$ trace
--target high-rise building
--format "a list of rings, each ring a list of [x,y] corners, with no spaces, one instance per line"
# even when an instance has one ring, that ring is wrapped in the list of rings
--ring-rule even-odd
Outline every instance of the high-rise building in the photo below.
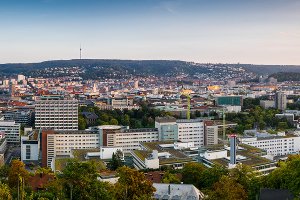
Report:
[[[40,129],[42,128],[58,130],[78,130],[78,102],[77,100],[65,98],[61,96],[42,96],[37,99],[35,103],[35,128]]]
[[[285,94],[282,92],[276,92],[275,95],[275,107],[280,110],[286,110],[287,102],[286,94]]]
[[[205,121],[204,124],[204,130],[205,134],[203,135],[205,135],[204,144],[206,146],[214,145],[218,144],[218,132],[219,128],[217,124],[216,124],[212,121]]]

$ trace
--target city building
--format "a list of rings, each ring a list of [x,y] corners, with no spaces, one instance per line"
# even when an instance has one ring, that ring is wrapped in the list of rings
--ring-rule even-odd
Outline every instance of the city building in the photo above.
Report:
[[[6,111],[4,114],[4,120],[16,121],[14,122],[24,125],[32,125],[33,119],[33,112],[30,110],[9,110],[11,111]]]
[[[275,93],[275,108],[279,109],[280,110],[286,110],[287,103],[287,99],[286,95],[282,92],[279,91]]]
[[[186,163],[193,162],[197,162],[193,158],[186,154],[185,154],[183,150],[187,150],[188,153],[192,149],[198,148],[191,144],[181,145],[173,141],[167,141],[163,142],[155,142],[141,143],[142,150],[135,150],[130,152],[133,158],[133,164],[136,169],[158,169],[162,167],[170,167],[176,169],[181,169]]]
[[[91,112],[83,112],[81,113],[85,119],[88,126],[95,125],[96,125],[96,124],[98,117],[95,113]]]
[[[231,168],[238,164],[247,165],[262,174],[267,174],[276,169],[277,162],[270,159],[268,159],[267,153],[265,150],[254,147],[249,145],[244,144],[240,144],[234,148],[222,145],[208,146],[200,149],[200,162],[206,166],[211,167],[215,165],[221,165],[227,168]],[[234,137],[231,140],[231,145],[237,144]]]
[[[267,100],[260,100],[260,106],[264,108],[264,109],[273,108],[275,107],[275,101]]]
[[[40,137],[39,131],[35,130],[37,131],[30,131],[26,136],[22,136],[21,139],[21,161],[25,163],[37,162],[39,161],[40,149],[40,140],[39,135]]]
[[[122,148],[124,152],[129,152],[133,150],[137,150],[141,149],[140,143],[150,142],[154,142],[158,141],[158,130],[154,128],[129,129],[126,127],[110,125],[103,125],[105,126],[92,127],[91,130],[95,131],[96,129],[99,133],[100,141],[100,146],[111,147],[122,147]]]
[[[181,184],[161,183],[153,183],[153,187],[157,190],[154,193],[153,199],[158,200],[172,199],[173,200],[179,200],[183,199],[188,200],[200,200],[204,199],[205,195],[193,185],[191,184]]]
[[[242,144],[246,144],[251,146],[265,150],[269,155],[276,156],[280,156],[300,153],[300,137],[295,135],[285,135],[283,132],[282,135],[275,135],[266,133],[264,134],[256,134],[256,136],[250,136],[240,137],[239,140]]]
[[[220,106],[225,105],[238,106],[242,106],[243,104],[243,100],[242,96],[219,96],[215,98],[216,104],[216,105]]]
[[[159,141],[176,140],[178,140],[182,142],[194,142],[195,146],[199,147],[204,145],[204,123],[202,119],[185,119],[175,120],[177,119],[170,117],[166,117],[168,118],[156,118],[155,121],[155,126],[158,130],[159,136]]]
[[[90,131],[69,130],[42,130],[41,142],[42,160],[42,167],[51,167],[51,163],[54,158],[58,156],[63,157],[71,157],[72,149],[90,149],[99,148],[99,133]]]
[[[0,121],[0,132],[4,132],[5,134],[6,139],[8,144],[16,144],[20,143],[20,129],[21,125],[17,123],[14,122],[16,121]]]
[[[43,128],[47,129],[62,130],[78,130],[78,102],[77,100],[65,98],[61,96],[41,96],[36,100],[35,105],[35,128],[39,129]]]
[[[212,121],[205,121],[204,124],[204,134],[205,132],[204,137],[205,135],[204,141],[204,145],[207,146],[214,145],[218,144],[218,130],[219,130],[218,126],[215,122],[211,120]]]

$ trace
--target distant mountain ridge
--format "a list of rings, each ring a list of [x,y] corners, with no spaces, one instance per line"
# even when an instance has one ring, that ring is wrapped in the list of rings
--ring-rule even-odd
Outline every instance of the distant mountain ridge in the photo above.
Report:
[[[226,67],[230,69],[239,68],[243,68],[248,72],[252,72],[256,74],[271,74],[281,72],[300,72],[300,66],[266,65],[236,64],[211,64],[207,63],[205,64],[189,62],[177,60],[126,60],[104,59],[74,59],[72,60],[60,60],[46,61],[38,63],[22,63],[0,64],[0,76],[9,76],[17,74],[22,74],[33,77],[46,76],[57,76],[78,74],[87,78],[108,77],[113,77],[115,78],[133,75],[152,76],[150,75],[161,76],[174,76],[182,73],[192,75],[197,74],[218,73],[218,70]]]

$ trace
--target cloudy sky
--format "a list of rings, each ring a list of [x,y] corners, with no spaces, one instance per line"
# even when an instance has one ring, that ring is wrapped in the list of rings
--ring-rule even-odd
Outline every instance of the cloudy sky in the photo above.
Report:
[[[33,62],[57,59],[68,59],[79,58],[79,48],[81,43],[83,58],[152,59],[175,59],[199,62],[224,63],[283,64],[300,64],[300,0],[25,0],[10,0],[5,2],[0,1],[0,63],[17,62]]]

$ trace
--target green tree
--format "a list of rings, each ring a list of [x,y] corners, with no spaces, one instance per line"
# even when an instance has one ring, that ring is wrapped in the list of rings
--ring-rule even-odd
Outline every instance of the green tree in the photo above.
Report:
[[[165,183],[172,183],[176,184],[180,183],[180,180],[176,174],[173,174],[168,171],[166,171],[162,178],[162,182]]]
[[[290,155],[287,161],[285,162],[281,162],[279,163],[279,167],[272,172],[267,176],[265,177],[264,182],[264,186],[269,188],[280,189],[287,189],[291,191],[297,197],[300,193],[300,155]]]
[[[119,124],[117,119],[113,119],[115,118],[111,119],[109,123],[111,124],[109,125],[118,125]]]
[[[183,167],[182,172],[182,181],[187,184],[193,184],[198,188],[200,189],[202,186],[202,175],[205,170],[205,166],[203,164],[197,163],[188,163]]]
[[[62,173],[59,177],[59,181],[63,186],[64,191],[67,198],[76,200],[83,199],[95,199],[100,196],[104,197],[107,196],[112,197],[112,191],[107,190],[110,189],[105,187],[101,188],[97,188],[105,185],[96,184],[98,175],[96,162],[80,162],[76,160],[70,160],[67,164]],[[98,192],[103,192],[102,194],[98,193]],[[94,191],[98,191],[95,193]],[[112,198],[107,198],[110,199]]]
[[[116,197],[116,199],[121,200],[129,200],[148,199],[152,199],[153,191],[154,193],[155,189],[150,181],[148,181],[143,173],[133,169],[123,166],[117,170],[118,172],[119,177],[118,181],[115,185]]]
[[[227,176],[223,176],[219,181],[215,183],[212,189],[212,190],[209,191],[207,199],[212,200],[220,199],[225,200],[245,200],[247,199],[247,195],[246,192],[241,184],[237,183],[234,179]]]
[[[12,200],[12,196],[10,190],[10,188],[8,187],[9,186],[3,183],[0,183],[0,199],[7,200]]]
[[[78,129],[81,130],[82,130],[86,129],[87,125],[86,121],[83,116],[79,115],[78,120]]]
[[[110,169],[112,170],[116,170],[120,167],[123,166],[123,160],[122,162],[123,153],[119,150],[115,153],[117,154],[113,153],[112,158],[112,159],[109,164]]]

